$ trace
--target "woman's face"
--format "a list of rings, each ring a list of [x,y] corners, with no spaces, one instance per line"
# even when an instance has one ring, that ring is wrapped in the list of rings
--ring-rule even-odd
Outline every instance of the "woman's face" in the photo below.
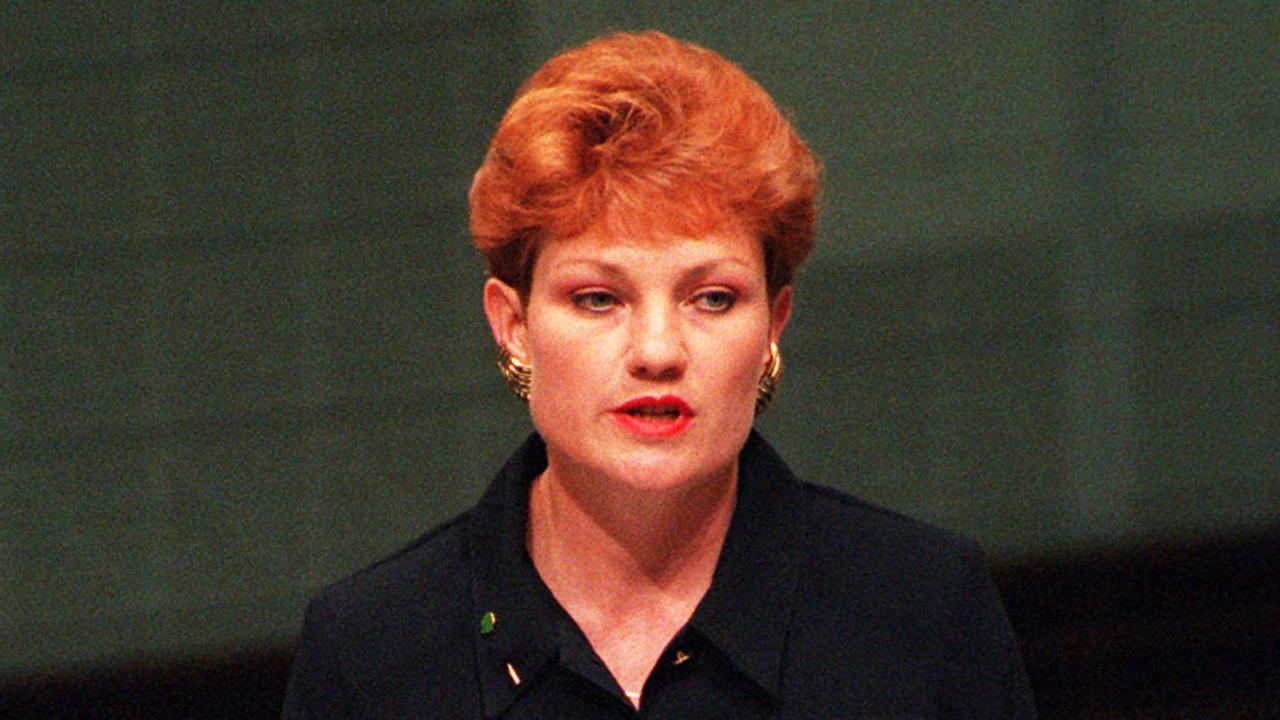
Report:
[[[769,359],[769,346],[780,334],[790,312],[790,288],[784,288],[771,303],[768,297],[762,243],[749,233],[726,231],[695,238],[661,232],[642,237],[611,238],[599,229],[573,238],[546,242],[535,261],[530,294],[522,308],[513,289],[493,279],[486,288],[486,308],[498,340],[533,369],[529,403],[534,424],[547,443],[549,468],[555,474],[623,484],[637,490],[665,490],[733,477],[738,454],[752,425],[757,383]]]

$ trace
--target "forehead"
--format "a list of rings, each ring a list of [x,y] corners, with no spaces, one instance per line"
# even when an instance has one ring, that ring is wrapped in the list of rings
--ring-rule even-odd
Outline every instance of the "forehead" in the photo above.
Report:
[[[618,228],[594,227],[579,235],[569,238],[548,240],[543,243],[534,270],[534,276],[550,273],[570,272],[576,269],[606,268],[626,274],[641,275],[683,271],[714,266],[736,268],[764,275],[764,253],[761,241],[752,234],[737,229],[725,228],[698,235],[651,229],[622,231]]]

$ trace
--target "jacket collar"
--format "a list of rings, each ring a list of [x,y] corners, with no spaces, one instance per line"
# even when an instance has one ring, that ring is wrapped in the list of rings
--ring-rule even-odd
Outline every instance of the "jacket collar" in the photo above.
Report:
[[[537,574],[526,549],[529,491],[533,480],[546,466],[546,447],[535,433],[511,456],[474,509],[468,531],[468,550],[472,572],[477,668],[487,717],[498,717],[549,664],[558,659],[560,645],[558,624],[568,617]]]
[[[781,666],[805,542],[801,486],[784,462],[756,431],[752,431],[740,455],[738,498],[726,540],[710,588],[690,619],[690,627],[708,639],[739,669],[776,700],[779,693]]]
[[[690,619],[688,629],[704,637],[736,668],[776,699],[788,622],[802,554],[800,534],[802,522],[800,486],[785,464],[754,430],[740,454],[738,495],[728,534],[710,588]],[[487,717],[500,716],[542,671],[582,645],[565,641],[567,636],[581,634],[539,577],[526,550],[529,492],[533,479],[547,467],[544,441],[534,433],[509,459],[472,512],[468,535],[478,670]]]

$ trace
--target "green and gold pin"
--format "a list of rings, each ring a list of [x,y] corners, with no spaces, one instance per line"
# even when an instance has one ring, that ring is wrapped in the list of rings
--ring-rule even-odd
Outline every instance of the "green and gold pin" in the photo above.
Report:
[[[479,629],[481,634],[489,634],[493,632],[497,619],[495,613],[492,611],[487,611],[482,616],[480,620]]]

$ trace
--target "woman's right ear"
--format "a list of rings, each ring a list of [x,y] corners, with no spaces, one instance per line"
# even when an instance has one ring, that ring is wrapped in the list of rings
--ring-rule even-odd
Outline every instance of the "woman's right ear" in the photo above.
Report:
[[[491,277],[484,282],[483,299],[485,313],[496,343],[518,360],[527,364],[529,360],[526,341],[524,308],[519,295],[515,288],[496,278]]]

